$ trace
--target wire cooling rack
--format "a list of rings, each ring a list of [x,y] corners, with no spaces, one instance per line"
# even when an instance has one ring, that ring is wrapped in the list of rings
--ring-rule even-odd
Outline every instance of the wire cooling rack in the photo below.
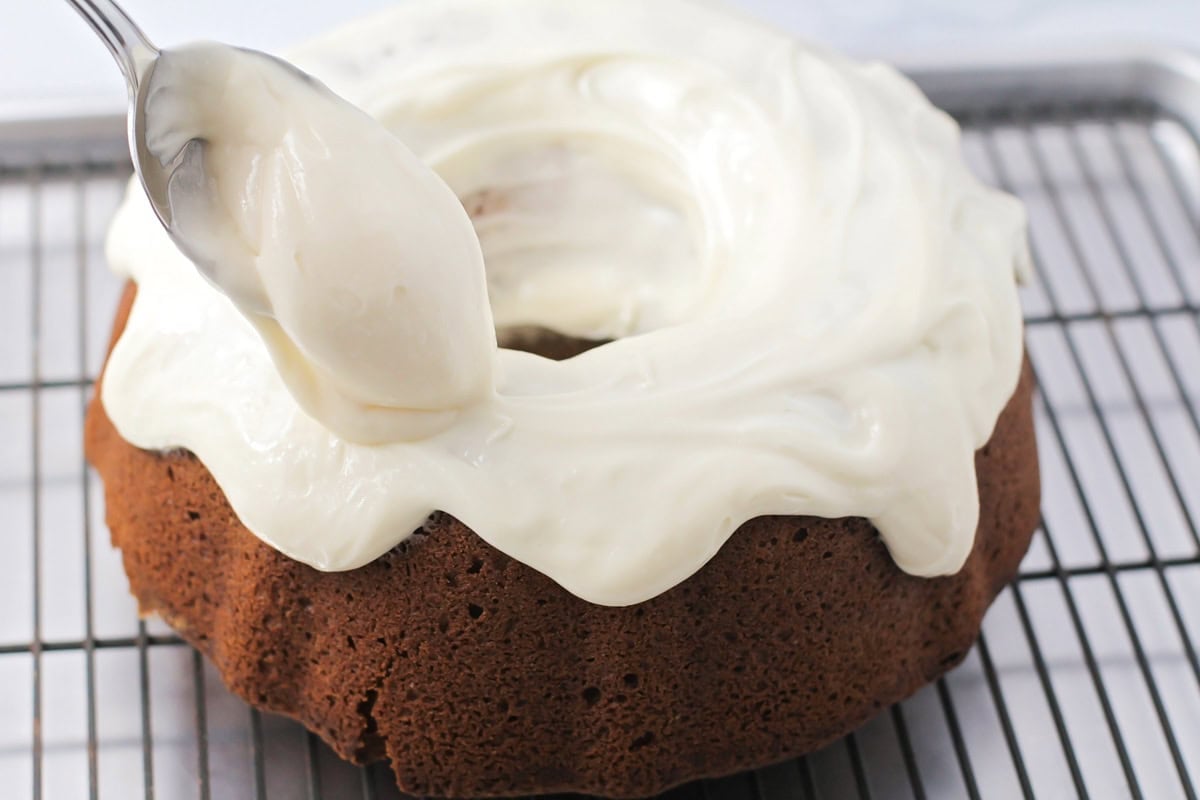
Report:
[[[1041,386],[1036,410],[1045,492],[1044,521],[1017,582],[996,600],[978,645],[960,668],[845,739],[809,757],[747,775],[681,788],[673,797],[786,798],[1195,798],[1200,790],[1200,380],[1200,147],[1171,109],[1149,102],[1019,104],[1002,91],[963,116],[966,155],[983,178],[1023,196],[1030,210],[1038,277],[1023,291],[1029,346]],[[0,795],[13,798],[368,798],[396,796],[386,768],[347,767],[298,725],[250,710],[226,691],[207,663],[157,620],[139,621],[103,522],[101,487],[81,458],[81,415],[101,360],[120,285],[102,263],[102,235],[128,175],[117,131],[108,139],[40,137],[43,159],[0,142],[0,698]]]

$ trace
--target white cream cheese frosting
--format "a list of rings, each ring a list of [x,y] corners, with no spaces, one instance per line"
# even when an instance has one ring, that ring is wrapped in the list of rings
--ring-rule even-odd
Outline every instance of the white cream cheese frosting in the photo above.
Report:
[[[180,160],[169,184],[173,236],[195,263],[230,299],[258,331],[287,387],[303,409],[343,438],[366,445],[422,437],[451,425],[458,411],[492,393],[496,343],[482,255],[467,212],[449,187],[383,125],[284,63],[263,54],[213,43],[163,52],[147,81],[145,125],[148,152],[166,166]],[[192,141],[202,142],[198,153],[186,149]]]
[[[478,328],[488,318],[467,260],[473,239],[443,246],[430,236],[362,250],[317,215],[271,216],[269,202],[257,207],[263,226],[305,219],[307,240],[362,256],[318,265],[334,289],[341,278],[377,299],[378,364],[393,350],[429,378],[427,403],[409,403],[412,379],[370,373],[343,395],[369,406],[454,410],[449,423],[371,445],[343,436],[277,367],[258,329],[177,251],[135,188],[112,225],[109,261],[138,283],[138,298],[107,366],[102,402],[123,438],[144,449],[188,448],[208,467],[246,527],[280,551],[322,570],[352,569],[380,556],[440,509],[460,519],[486,541],[595,604],[626,605],[649,599],[687,578],[709,560],[742,522],[763,514],[869,517],[901,568],[925,577],[956,572],[971,549],[979,514],[973,455],[987,440],[1019,377],[1023,334],[1014,278],[1028,269],[1024,212],[1014,199],[980,185],[962,165],[956,125],[888,66],[855,64],[703,3],[627,0],[432,0],[404,4],[300,48],[291,60],[384,124],[472,210],[495,323],[543,325],[573,335],[623,338],[561,363],[496,347]],[[420,324],[382,319],[405,308],[381,291],[412,263],[451,271],[462,304]],[[420,196],[439,184],[411,163],[402,186],[374,183],[366,214],[394,211],[402,231]],[[475,355],[460,361],[482,382],[456,399],[420,340],[422,334]],[[302,356],[329,348],[325,364],[335,383],[359,344],[353,335],[331,340],[316,324],[290,339]],[[318,198],[296,191],[295,202],[330,209],[341,199],[328,184]],[[474,338],[452,341],[456,320],[465,320]],[[293,274],[278,292],[308,292]]]

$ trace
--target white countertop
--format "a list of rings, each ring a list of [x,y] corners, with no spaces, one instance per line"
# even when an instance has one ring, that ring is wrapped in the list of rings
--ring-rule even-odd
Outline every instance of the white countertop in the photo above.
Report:
[[[797,33],[860,54],[894,59],[935,54],[969,54],[979,49],[1017,51],[1021,48],[1088,44],[1100,47],[1123,39],[1200,47],[1200,3],[1195,0],[987,0],[728,0],[733,5]],[[36,112],[37,107],[77,104],[82,110],[121,109],[124,103],[123,83],[101,44],[63,0],[6,0],[5,20],[0,29],[0,110],[4,116]],[[274,51],[352,18],[382,8],[400,0],[290,0],[124,0],[124,5],[157,44],[165,46],[193,39],[213,39]]]

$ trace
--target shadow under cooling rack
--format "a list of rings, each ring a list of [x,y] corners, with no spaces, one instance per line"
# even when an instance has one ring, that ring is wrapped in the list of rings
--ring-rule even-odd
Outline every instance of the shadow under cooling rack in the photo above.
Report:
[[[1044,483],[1044,523],[1018,580],[995,602],[978,645],[960,668],[845,739],[809,757],[746,775],[680,788],[673,797],[853,798],[1196,797],[1200,779],[1200,479],[1200,150],[1186,127],[1148,104],[1081,106],[1058,102],[1030,111],[983,109],[964,115],[964,150],[980,177],[1024,198],[1030,213],[1038,276],[1022,290],[1029,348],[1040,384],[1036,410]],[[396,796],[386,769],[349,768],[296,724],[252,711],[226,691],[208,665],[158,620],[140,621],[104,526],[100,488],[81,459],[82,411],[102,357],[121,284],[103,264],[103,232],[123,190],[129,167],[93,146],[74,158],[5,163],[0,147],[0,511],[6,548],[0,571],[0,780],[7,797],[330,798]]]

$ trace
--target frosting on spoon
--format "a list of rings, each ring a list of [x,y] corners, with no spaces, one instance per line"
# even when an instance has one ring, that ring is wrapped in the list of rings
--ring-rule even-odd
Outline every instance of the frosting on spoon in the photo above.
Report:
[[[179,159],[169,187],[174,233],[200,269],[227,295],[259,333],[288,389],[304,410],[348,441],[370,444],[426,436],[453,423],[458,411],[491,393],[496,344],[482,256],[468,216],[448,186],[380,123],[282,62],[265,55],[210,43],[162,53],[147,86],[146,130],[148,150],[166,166]]]

